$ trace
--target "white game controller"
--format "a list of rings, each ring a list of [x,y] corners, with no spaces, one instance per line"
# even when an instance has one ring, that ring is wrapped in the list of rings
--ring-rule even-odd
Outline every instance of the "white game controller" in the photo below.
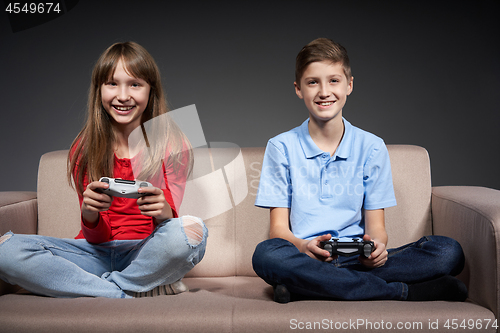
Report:
[[[147,194],[144,193],[138,193],[138,189],[142,187],[154,187],[151,183],[145,181],[135,180],[128,180],[118,179],[106,177],[101,177],[99,181],[104,182],[109,184],[109,187],[106,189],[100,189],[99,191],[108,195],[116,197],[128,198],[133,199],[137,199]]]

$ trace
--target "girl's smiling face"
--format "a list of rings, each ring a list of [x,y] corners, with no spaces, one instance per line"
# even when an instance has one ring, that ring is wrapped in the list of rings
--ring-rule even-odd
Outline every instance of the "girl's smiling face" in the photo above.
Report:
[[[101,87],[101,99],[103,107],[112,118],[114,126],[125,127],[130,131],[139,126],[141,122],[141,117],[148,104],[150,91],[150,86],[145,80],[130,76],[123,65],[123,61],[120,59],[111,78],[104,83]]]

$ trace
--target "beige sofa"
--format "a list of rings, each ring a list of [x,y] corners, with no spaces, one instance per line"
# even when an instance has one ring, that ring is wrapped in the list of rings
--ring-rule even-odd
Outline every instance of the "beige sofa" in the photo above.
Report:
[[[209,177],[201,185],[194,182],[188,186],[181,213],[186,214],[202,209],[212,209],[229,196],[231,208],[215,207],[211,217],[204,218],[210,232],[205,259],[184,278],[191,291],[178,295],[136,299],[81,298],[71,299],[58,299],[33,295],[4,283],[0,287],[0,332],[253,332],[317,331],[381,332],[390,330],[427,332],[495,332],[499,310],[500,191],[475,187],[431,187],[429,158],[425,149],[416,146],[388,145],[398,206],[386,210],[386,223],[389,236],[389,248],[413,241],[426,234],[446,235],[458,239],[466,254],[466,267],[460,278],[468,285],[470,298],[465,303],[378,301],[349,302],[333,301],[304,301],[279,304],[272,301],[272,288],[255,275],[250,261],[256,244],[268,237],[269,211],[253,206],[264,148],[243,148],[238,156],[240,163],[222,163],[227,186],[222,186]],[[56,151],[41,156],[37,192],[0,192],[0,234],[10,230],[16,233],[35,233],[60,237],[74,237],[79,229],[79,209],[76,195],[67,185],[65,178],[66,151]],[[217,162],[222,158],[233,159],[235,150],[222,149],[197,149],[193,179],[204,179],[209,173],[201,171],[206,165],[200,162],[209,157],[215,172],[220,171]],[[233,184],[247,184],[238,190]]]

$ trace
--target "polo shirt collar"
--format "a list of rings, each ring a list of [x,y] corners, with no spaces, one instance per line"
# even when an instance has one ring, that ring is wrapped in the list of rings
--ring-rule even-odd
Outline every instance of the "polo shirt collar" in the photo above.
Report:
[[[313,158],[324,153],[314,142],[310,136],[308,128],[309,118],[300,125],[299,132],[299,137],[302,148],[305,154],[306,158]],[[351,155],[351,151],[353,143],[353,127],[344,117],[343,119],[344,127],[344,134],[342,139],[333,157],[334,159],[337,157],[343,159],[347,159]]]
[[[354,143],[353,136],[353,127],[350,122],[349,122],[344,118],[342,118],[344,123],[344,134],[342,139],[333,157],[338,157],[342,159],[347,159],[351,154],[352,148]]]

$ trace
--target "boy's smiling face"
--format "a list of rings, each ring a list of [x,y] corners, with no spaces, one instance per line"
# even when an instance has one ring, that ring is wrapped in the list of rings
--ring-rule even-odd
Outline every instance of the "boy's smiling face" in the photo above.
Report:
[[[310,63],[306,68],[300,81],[300,85],[296,82],[294,83],[297,96],[304,100],[305,104],[309,111],[310,117],[319,122],[327,122],[332,119],[342,117],[342,109],[346,102],[348,96],[352,92],[353,86],[353,77],[347,80],[341,63],[333,63],[327,60],[316,62]]]

